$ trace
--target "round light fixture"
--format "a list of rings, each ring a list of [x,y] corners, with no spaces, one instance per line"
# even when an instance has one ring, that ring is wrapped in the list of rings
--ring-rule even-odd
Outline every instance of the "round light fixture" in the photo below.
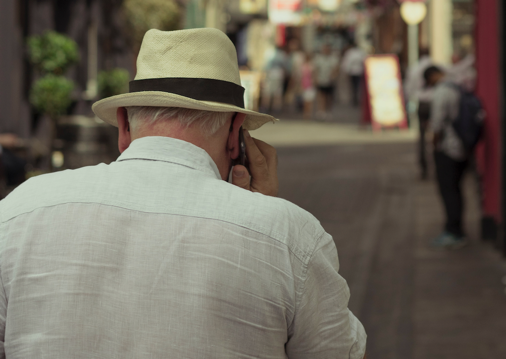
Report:
[[[400,9],[401,15],[404,21],[409,25],[417,25],[425,18],[427,11],[426,5],[422,2],[405,1],[401,5]]]

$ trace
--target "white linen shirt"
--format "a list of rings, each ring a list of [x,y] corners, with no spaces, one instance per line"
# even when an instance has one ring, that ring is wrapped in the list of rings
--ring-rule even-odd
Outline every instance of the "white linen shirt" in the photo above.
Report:
[[[206,358],[344,358],[363,359],[366,336],[362,325],[348,309],[349,290],[346,282],[338,273],[338,258],[334,242],[312,215],[287,201],[244,190],[222,180],[215,164],[205,151],[187,142],[163,137],[146,137],[133,141],[116,162],[39,176],[28,180],[0,203],[0,357],[9,359],[44,358],[58,359],[89,358]]]

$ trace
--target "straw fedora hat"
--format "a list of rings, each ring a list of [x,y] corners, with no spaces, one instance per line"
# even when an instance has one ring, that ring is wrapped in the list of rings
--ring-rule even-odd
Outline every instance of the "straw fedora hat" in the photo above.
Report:
[[[243,127],[253,131],[269,121],[277,121],[273,116],[244,109],[244,89],[241,85],[235,48],[233,44],[223,32],[212,28],[202,28],[176,31],[163,31],[152,29],[145,33],[137,60],[137,73],[134,80],[129,83],[129,93],[108,97],[93,104],[92,109],[97,116],[107,123],[117,126],[116,112],[118,107],[137,106],[176,107],[217,112],[239,112],[247,115]]]

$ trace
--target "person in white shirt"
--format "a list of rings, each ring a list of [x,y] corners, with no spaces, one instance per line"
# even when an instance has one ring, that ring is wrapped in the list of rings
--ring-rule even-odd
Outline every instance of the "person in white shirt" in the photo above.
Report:
[[[311,214],[289,202],[275,197],[278,189],[276,151],[269,145],[252,138],[248,133],[275,118],[245,109],[235,49],[226,35],[214,28],[167,31],[151,30],[146,33],[139,53],[135,80],[130,83],[130,92],[101,100],[92,106],[97,117],[118,127],[120,156],[116,162],[39,176],[25,182],[0,203],[0,359],[43,358],[148,358],[207,359],[248,358],[297,359],[364,358],[366,337],[363,326],[347,307],[351,292],[338,272],[339,264],[335,243]],[[245,137],[247,163],[243,162],[241,132]]]
[[[286,73],[287,57],[283,49],[279,47],[274,47],[265,53],[265,65],[264,69],[265,73],[264,81],[263,79],[261,108],[265,111],[273,111],[278,112],[282,110],[283,106],[283,90]]]
[[[344,53],[341,67],[344,72],[349,76],[352,90],[352,102],[354,106],[358,107],[360,103],[359,103],[361,84],[363,80],[364,70],[364,63],[366,56],[365,51],[360,48],[353,40],[350,44],[351,47]]]
[[[317,95],[319,107],[319,116],[325,117],[330,115],[332,110],[334,90],[335,88],[335,82],[338,72],[338,68],[339,62],[337,57],[333,54],[329,45],[324,45],[322,48],[321,54],[318,54],[314,57],[313,64],[315,76],[315,81],[317,88]]]

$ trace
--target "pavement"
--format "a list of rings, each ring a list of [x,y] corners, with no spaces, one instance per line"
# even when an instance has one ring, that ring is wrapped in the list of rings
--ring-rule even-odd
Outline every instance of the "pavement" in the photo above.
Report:
[[[410,131],[375,133],[358,125],[357,111],[341,118],[337,115],[329,122],[294,120],[288,114],[282,114],[283,121],[252,132],[252,136],[260,138],[274,145],[278,149],[279,163],[280,195],[314,214],[334,239],[339,253],[341,274],[348,282],[351,291],[350,308],[363,323],[368,333],[368,357],[383,359],[465,359],[506,358],[506,295],[503,280],[506,274],[506,261],[492,246],[479,238],[480,209],[475,179],[470,173],[465,180],[466,211],[465,220],[469,246],[455,251],[432,251],[427,244],[441,231],[444,217],[434,180],[419,181],[416,163],[416,134]],[[337,107],[334,113],[350,113],[350,109]]]
[[[256,137],[266,142],[278,147],[283,146],[310,146],[317,145],[383,143],[411,143],[415,141],[417,135],[416,132],[410,130],[404,131],[395,131],[373,132],[370,127],[353,124],[346,124],[335,122],[316,122],[308,120],[282,120],[275,123],[269,123],[257,130],[251,132],[252,136]]]

